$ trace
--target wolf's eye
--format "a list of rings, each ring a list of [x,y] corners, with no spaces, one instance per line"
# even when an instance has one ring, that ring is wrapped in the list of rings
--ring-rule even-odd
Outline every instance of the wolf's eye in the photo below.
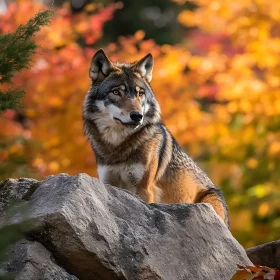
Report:
[[[139,95],[140,97],[144,95],[145,94],[144,90],[141,90],[139,93]]]
[[[117,90],[113,90],[113,94],[116,95],[120,95],[120,92]]]

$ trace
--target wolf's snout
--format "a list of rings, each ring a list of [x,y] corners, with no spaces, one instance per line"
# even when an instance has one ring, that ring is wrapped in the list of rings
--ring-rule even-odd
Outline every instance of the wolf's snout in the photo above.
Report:
[[[132,111],[130,114],[130,118],[134,121],[136,122],[140,122],[142,120],[143,116],[142,114],[136,111]]]

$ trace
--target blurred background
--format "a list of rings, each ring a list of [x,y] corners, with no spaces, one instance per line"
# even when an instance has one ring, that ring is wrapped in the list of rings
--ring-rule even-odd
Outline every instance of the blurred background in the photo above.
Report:
[[[58,0],[53,2],[57,9],[57,14],[48,27],[44,27],[35,40],[40,45],[39,54],[34,57],[32,67],[18,74],[13,81],[16,86],[22,86],[27,92],[19,112],[7,111],[0,117],[0,180],[10,177],[30,177],[41,179],[48,175],[63,172],[75,175],[81,171],[97,177],[94,155],[84,135],[81,114],[82,103],[89,86],[88,72],[90,60],[95,51],[102,47],[113,61],[133,62],[151,51],[155,59],[155,65],[152,86],[162,108],[162,115],[164,122],[188,154],[196,160],[209,176],[224,192],[229,208],[232,233],[243,246],[248,247],[278,239],[280,231],[280,70],[280,1],[254,0],[199,0],[195,1],[173,0],[142,0],[104,1],[76,0],[68,1]],[[45,7],[52,5],[52,1],[10,0],[0,0],[0,33],[11,32]]]

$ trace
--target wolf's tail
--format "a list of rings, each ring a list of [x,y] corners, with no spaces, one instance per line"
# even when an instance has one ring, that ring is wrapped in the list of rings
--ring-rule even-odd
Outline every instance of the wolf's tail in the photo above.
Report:
[[[218,215],[222,218],[226,225],[229,227],[230,224],[229,219],[227,206],[222,192],[220,189],[213,187],[209,187],[203,191],[199,192],[199,193],[196,198],[195,202],[198,203],[210,203]]]

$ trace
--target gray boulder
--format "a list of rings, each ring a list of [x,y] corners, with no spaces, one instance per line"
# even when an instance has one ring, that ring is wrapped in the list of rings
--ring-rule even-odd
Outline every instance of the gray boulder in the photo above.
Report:
[[[221,280],[230,279],[236,269],[236,264],[245,265],[251,265],[243,247],[236,241],[209,204],[148,204],[126,191],[108,185],[104,185],[97,180],[85,174],[70,176],[66,174],[61,174],[42,181],[37,189],[30,198],[29,203],[30,218],[35,218],[34,228],[28,236],[44,245],[52,254],[56,260],[66,271],[82,280],[99,279],[111,280],[118,279],[144,279],[189,280],[210,279]],[[17,223],[22,220],[19,212],[13,219],[11,223]]]
[[[260,265],[267,266],[272,268],[276,268],[280,270],[280,240],[276,241],[275,241],[267,243],[247,249],[246,252],[250,260],[256,265]]]
[[[23,240],[18,242],[10,248],[6,261],[0,265],[1,268],[9,274],[15,275],[15,280],[78,280],[78,278],[74,276],[67,273],[64,269],[60,267],[53,261],[50,253],[44,247],[44,246],[37,242]]]
[[[24,178],[20,179],[8,179],[1,182],[0,183],[0,216],[12,202],[22,200],[27,200],[30,196],[35,190],[38,185],[38,181],[34,179],[31,179]]]

